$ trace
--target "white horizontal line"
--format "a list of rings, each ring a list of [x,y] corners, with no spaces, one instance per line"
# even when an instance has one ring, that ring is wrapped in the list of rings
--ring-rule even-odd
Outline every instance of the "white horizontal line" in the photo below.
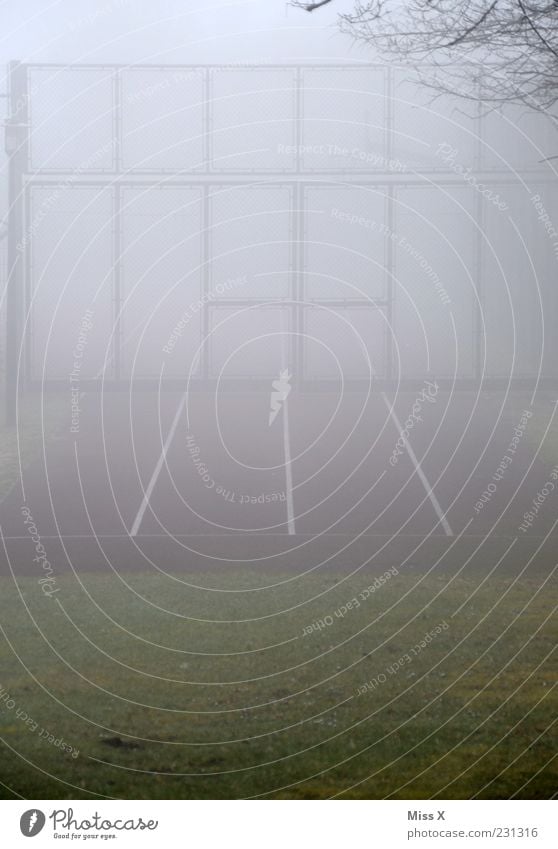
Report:
[[[282,532],[270,533],[265,532],[248,534],[241,530],[235,533],[156,533],[136,534],[133,539],[179,539],[202,538],[212,539],[227,538],[260,539],[264,537],[285,539],[286,535]],[[329,532],[324,533],[317,531],[313,533],[304,533],[296,532],[297,537],[322,539],[330,537],[355,538],[377,538],[398,540],[409,538],[430,540],[435,539],[445,539],[448,534],[418,533],[398,533],[394,534]],[[43,540],[53,540],[90,539],[94,540],[117,539],[132,539],[129,533],[115,534],[98,533],[100,534],[83,534],[41,535]],[[488,539],[513,539],[515,534],[500,534],[496,535],[488,533],[470,533],[462,534],[462,538]],[[30,540],[29,535],[3,535],[3,540]],[[530,534],[521,538],[521,540],[534,540],[547,539],[549,535],[540,535]]]

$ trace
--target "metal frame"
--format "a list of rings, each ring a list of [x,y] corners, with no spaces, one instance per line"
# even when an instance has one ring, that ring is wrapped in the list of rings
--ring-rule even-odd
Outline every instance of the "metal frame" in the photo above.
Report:
[[[463,181],[443,167],[425,169],[418,175],[371,168],[327,169],[308,169],[302,159],[305,123],[304,110],[305,71],[382,71],[384,78],[383,115],[385,126],[385,161],[394,157],[394,112],[392,98],[395,69],[373,64],[276,64],[233,66],[91,64],[76,66],[12,62],[9,67],[9,114],[6,123],[6,142],[9,159],[9,207],[8,246],[6,402],[8,422],[15,420],[18,389],[29,383],[29,340],[23,338],[25,300],[28,296],[29,264],[19,247],[30,213],[28,202],[30,187],[52,185],[71,175],[74,186],[114,186],[115,222],[113,233],[115,346],[113,357],[115,385],[121,385],[121,309],[122,192],[125,187],[150,185],[199,187],[203,195],[203,252],[206,270],[202,279],[202,291],[209,289],[208,262],[210,254],[210,188],[215,185],[243,185],[290,186],[293,198],[290,233],[293,243],[293,262],[290,297],[297,305],[291,308],[292,327],[300,335],[304,328],[304,281],[305,193],[309,186],[383,186],[386,192],[386,221],[393,229],[395,221],[395,194],[398,186],[424,185],[424,175],[435,176],[437,186],[463,186]],[[30,135],[32,97],[29,76],[40,69],[70,74],[82,71],[105,71],[112,82],[112,129],[113,159],[111,168],[92,168],[76,177],[76,171],[34,167]],[[191,71],[200,74],[203,93],[203,168],[197,168],[187,175],[168,170],[124,169],[123,123],[125,106],[123,96],[124,75],[135,69],[146,71]],[[256,72],[263,69],[289,71],[292,79],[293,107],[293,137],[296,150],[292,169],[227,169],[215,168],[212,157],[212,140],[214,121],[213,81],[215,73]],[[387,291],[384,298],[361,303],[363,307],[384,309],[390,326],[394,316],[394,247],[388,238],[386,264]],[[474,379],[480,379],[483,354],[480,305],[476,304],[473,333]],[[493,169],[483,171],[482,138],[484,124],[481,120],[475,166],[493,184],[515,184],[505,173]],[[475,260],[478,299],[482,299],[482,239],[479,235]],[[385,336],[386,381],[393,379],[393,343]],[[305,351],[300,336],[296,334],[291,357],[303,365]],[[200,376],[206,381],[210,375],[209,362],[202,361]],[[482,203],[478,198],[476,217],[482,226]],[[209,326],[209,311],[204,312],[205,331]],[[350,300],[346,305],[359,306],[358,302]]]
[[[8,168],[8,271],[6,293],[6,319],[7,323],[6,344],[6,420],[9,425],[14,424],[17,416],[18,378],[21,370],[25,374],[27,366],[23,341],[24,299],[26,285],[23,256],[20,245],[24,232],[25,211],[24,204],[24,176],[29,160],[29,100],[27,84],[27,67],[19,62],[11,62],[8,69],[9,89],[9,116],[6,122],[6,152],[9,158]]]

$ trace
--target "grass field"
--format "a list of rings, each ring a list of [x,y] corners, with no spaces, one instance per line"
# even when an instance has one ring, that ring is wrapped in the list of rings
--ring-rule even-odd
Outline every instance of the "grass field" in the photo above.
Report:
[[[384,569],[380,564],[349,576],[345,563],[303,576],[251,566],[192,568],[185,553],[183,570],[165,576],[137,571],[98,571],[56,575],[56,593],[47,598],[35,577],[0,577],[0,783],[0,796],[7,798],[264,798],[550,798],[558,792],[556,618],[557,576],[550,559],[527,566],[524,559],[508,559],[503,568],[489,561],[460,569],[446,557],[431,568],[407,565],[367,597],[366,589]],[[25,398],[18,440],[13,429],[0,429],[0,495],[5,495],[19,474],[19,451],[24,467],[41,455],[43,434],[53,439],[68,409],[55,395],[41,415],[38,397]],[[551,463],[556,461],[555,427],[540,448]],[[543,434],[531,428],[528,436],[536,450]]]
[[[59,579],[57,599],[42,597],[33,578],[20,581],[19,589],[3,578],[0,616],[6,639],[0,653],[4,699],[0,704],[3,795],[20,794],[29,798],[82,798],[94,795],[123,798],[237,798],[265,794],[273,798],[378,798],[551,797],[558,788],[556,762],[557,670],[551,656],[556,642],[556,621],[549,618],[557,582],[554,576],[495,574],[482,585],[478,574],[455,578],[439,572],[426,576],[409,572],[395,576],[359,606],[340,617],[334,613],[368,586],[363,574],[347,579],[330,575],[288,582],[269,592],[216,593],[194,589],[201,576],[184,574],[177,582],[134,573],[125,579],[100,574]],[[227,572],[227,586],[246,587],[254,584],[249,569]],[[329,615],[334,623],[302,637],[305,627]],[[442,622],[450,625],[425,640]]]

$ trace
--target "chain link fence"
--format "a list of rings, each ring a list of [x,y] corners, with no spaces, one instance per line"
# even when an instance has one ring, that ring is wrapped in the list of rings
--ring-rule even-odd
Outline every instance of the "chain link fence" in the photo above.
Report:
[[[276,375],[279,357],[309,380],[348,378],[419,379],[427,375],[460,380],[556,375],[556,345],[543,330],[543,315],[557,310],[553,244],[526,201],[525,182],[541,196],[549,218],[558,221],[558,192],[543,160],[553,146],[553,127],[541,117],[518,112],[483,116],[476,104],[461,108],[433,100],[404,71],[376,66],[147,67],[20,65],[17,91],[12,88],[10,121],[23,125],[17,165],[24,203],[10,214],[10,228],[17,228],[28,337],[25,341],[27,378],[36,382],[65,381],[79,359],[80,380],[148,380]],[[84,348],[75,356],[77,339]]]

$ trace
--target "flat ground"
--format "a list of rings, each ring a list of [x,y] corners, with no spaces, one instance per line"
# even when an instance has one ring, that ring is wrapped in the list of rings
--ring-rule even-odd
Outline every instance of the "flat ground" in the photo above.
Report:
[[[307,393],[293,389],[270,426],[270,392],[86,394],[72,432],[69,398],[60,397],[39,429],[44,439],[33,436],[40,418],[28,411],[20,427],[21,478],[12,434],[3,436],[9,478],[15,481],[1,507],[0,616],[4,639],[0,649],[0,734],[4,746],[0,776],[6,797],[77,798],[94,795],[122,798],[308,798],[551,797],[558,791],[556,760],[556,533],[558,490],[550,486],[558,459],[558,425],[553,394],[449,392],[423,385],[411,393]]]

